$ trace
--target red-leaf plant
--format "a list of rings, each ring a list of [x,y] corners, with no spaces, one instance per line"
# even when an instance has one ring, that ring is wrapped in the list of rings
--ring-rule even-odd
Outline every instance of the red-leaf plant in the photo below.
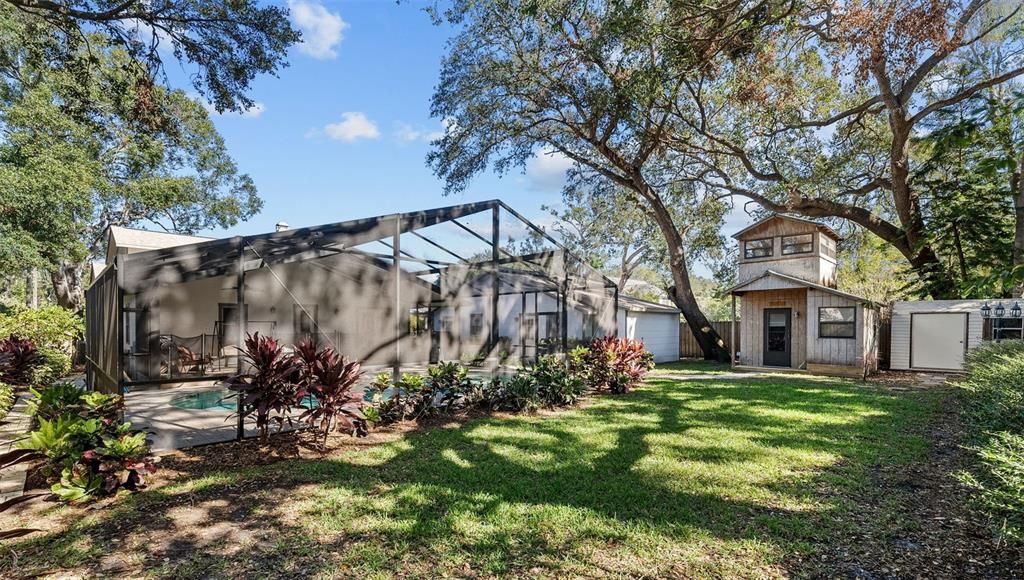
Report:
[[[358,437],[367,436],[367,421],[362,411],[363,401],[361,394],[352,390],[362,375],[360,362],[348,360],[331,347],[319,349],[313,341],[306,339],[296,345],[295,358],[300,370],[299,390],[296,394],[297,401],[301,401],[311,394],[316,404],[310,404],[299,418],[320,430],[323,436],[322,445],[326,445],[326,439],[332,430],[347,432]]]
[[[242,354],[249,367],[249,371],[232,377],[227,380],[228,388],[236,392],[241,399],[240,412],[243,418],[255,415],[256,423],[262,441],[267,442],[271,422],[277,423],[279,429],[283,428],[284,421],[291,421],[289,414],[296,402],[296,393],[298,389],[299,367],[294,357],[286,353],[278,341],[268,336],[262,336],[257,332],[247,336]]]
[[[23,339],[11,334],[8,338],[0,339],[0,382],[21,386],[31,384],[33,371],[43,363],[44,359],[30,339]]]
[[[607,388],[610,392],[618,394],[624,393],[639,384],[649,370],[653,368],[653,356],[644,347],[642,341],[624,338],[605,337],[594,339],[589,347],[589,353],[585,356],[593,386],[600,389]]]

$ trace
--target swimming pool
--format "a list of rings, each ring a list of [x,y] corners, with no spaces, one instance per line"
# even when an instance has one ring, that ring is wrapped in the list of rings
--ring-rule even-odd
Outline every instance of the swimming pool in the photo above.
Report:
[[[237,399],[232,391],[226,388],[216,388],[181,395],[171,399],[170,406],[183,409],[211,410],[233,412],[237,410]],[[318,404],[312,395],[307,395],[302,404],[308,407]]]

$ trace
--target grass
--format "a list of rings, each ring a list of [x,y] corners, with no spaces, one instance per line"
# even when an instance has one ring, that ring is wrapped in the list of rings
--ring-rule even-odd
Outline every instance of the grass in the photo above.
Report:
[[[920,432],[938,410],[939,396],[928,390],[894,393],[859,382],[792,377],[676,381],[655,375],[644,387],[622,397],[601,396],[576,410],[525,417],[496,417],[410,433],[390,443],[346,451],[322,460],[290,460],[259,467],[228,469],[178,481],[131,498],[104,512],[69,511],[67,527],[11,545],[19,574],[85,572],[178,577],[302,576],[435,577],[443,575],[764,577],[786,575],[794,562],[805,561],[861,511],[851,498],[871,484],[871,473],[879,466],[908,465],[926,454],[929,445]],[[16,567],[0,559],[0,576]]]

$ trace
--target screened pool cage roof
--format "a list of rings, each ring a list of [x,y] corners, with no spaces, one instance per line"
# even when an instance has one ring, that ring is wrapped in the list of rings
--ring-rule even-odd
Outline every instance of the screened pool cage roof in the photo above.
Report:
[[[168,248],[123,255],[119,285],[126,294],[137,293],[159,285],[186,282],[349,253],[377,263],[381,268],[389,269],[397,262],[401,269],[441,293],[440,275],[464,272],[468,284],[481,286],[481,291],[491,289],[490,272],[497,272],[502,292],[554,291],[560,288],[565,277],[575,289],[616,287],[614,282],[576,256],[542,229],[501,201],[497,199],[420,211],[401,213],[247,236],[239,236]]]

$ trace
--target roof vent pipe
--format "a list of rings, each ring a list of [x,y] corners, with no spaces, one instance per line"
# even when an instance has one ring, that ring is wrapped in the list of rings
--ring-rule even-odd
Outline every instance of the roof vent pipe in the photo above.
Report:
[[[275,224],[275,230],[276,232],[280,232],[285,231],[289,229],[289,225],[287,222],[281,221]]]

